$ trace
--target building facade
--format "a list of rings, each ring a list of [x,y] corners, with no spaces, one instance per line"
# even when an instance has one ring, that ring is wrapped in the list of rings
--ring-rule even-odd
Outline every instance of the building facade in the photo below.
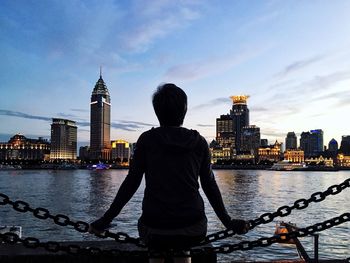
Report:
[[[131,150],[128,142],[123,140],[117,140],[111,142],[112,149],[111,150],[111,158],[121,164],[125,165],[129,165],[130,158],[131,154]]]
[[[100,73],[100,77],[97,82],[92,92],[91,98],[90,109],[90,152],[89,154],[91,159],[106,160],[110,159],[111,148],[110,133],[111,113],[111,104],[110,95],[106,85]]]
[[[218,117],[216,120],[216,141],[221,147],[226,148],[233,148],[235,144],[235,138],[233,128],[233,121],[232,117],[228,114],[224,115],[221,115],[219,119]]]
[[[10,138],[10,140],[6,143],[0,143],[0,160],[5,162],[12,161],[21,161],[25,160],[36,161],[41,161],[48,160],[50,155],[50,144],[48,141],[41,138],[37,139],[30,139],[21,134],[17,134]]]
[[[249,110],[247,106],[247,99],[250,97],[247,95],[239,95],[235,96],[231,96],[230,99],[231,97],[233,103],[232,108],[230,112],[231,117],[233,121],[233,129],[235,141],[235,149],[238,154],[241,150],[241,146],[242,142],[241,143],[242,133],[243,127],[248,126],[249,126]]]
[[[260,147],[260,128],[254,125],[249,125],[251,126],[246,126],[242,128],[241,142],[241,151],[244,152],[249,153],[255,156],[257,156],[258,152],[258,148]]]
[[[300,149],[287,149],[284,153],[284,160],[288,160],[289,162],[296,163],[303,163],[304,161],[304,151]]]
[[[324,151],[323,136],[323,131],[320,129],[315,129],[317,130],[312,130],[308,132],[303,132],[301,133],[300,142],[300,149],[304,150],[304,153],[305,157],[313,157],[318,156]]]
[[[293,149],[297,149],[297,137],[294,132],[288,132],[285,140],[285,150]]]
[[[344,135],[343,137],[342,135],[341,145],[339,151],[345,155],[350,155],[350,135]]]
[[[77,127],[75,122],[70,120],[65,119],[53,118],[51,126],[51,144],[50,159],[58,160],[56,159],[65,160],[73,160],[77,159]]]
[[[260,147],[258,150],[258,162],[267,161],[273,162],[277,162],[281,160],[282,150],[281,152],[282,143],[280,143],[276,141],[274,145],[270,145],[269,147]]]

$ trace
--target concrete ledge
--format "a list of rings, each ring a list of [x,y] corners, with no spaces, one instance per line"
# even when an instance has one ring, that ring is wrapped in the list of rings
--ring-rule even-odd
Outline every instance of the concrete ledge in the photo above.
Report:
[[[77,263],[81,262],[94,263],[133,263],[142,262],[148,263],[148,257],[142,257],[131,254],[127,256],[95,255],[88,255],[84,254],[72,255],[61,251],[57,252],[50,252],[42,248],[33,249],[24,247],[22,244],[0,244],[0,263],[38,263],[42,262],[59,263]],[[81,242],[58,242],[62,245],[77,245],[84,248],[89,247],[97,247],[101,249],[118,249],[124,251],[145,251],[147,250],[131,244],[123,244],[112,241],[83,241]],[[193,263],[213,263],[217,262],[216,258],[216,254],[208,254],[204,255],[197,255],[191,258]],[[172,259],[166,259],[166,263],[172,262]]]

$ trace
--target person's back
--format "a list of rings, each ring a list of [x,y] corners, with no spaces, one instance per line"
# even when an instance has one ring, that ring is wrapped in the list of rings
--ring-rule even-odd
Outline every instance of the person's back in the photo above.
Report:
[[[181,127],[187,111],[187,97],[184,91],[173,84],[164,84],[154,93],[152,102],[155,112],[160,123],[160,127],[144,132],[138,139],[128,174],[120,188],[111,206],[101,218],[90,225],[90,233],[99,233],[109,225],[136,191],[140,184],[144,173],[145,175],[145,189],[142,207],[142,214],[138,224],[140,238],[151,249],[187,249],[203,240],[207,231],[207,222],[203,200],[199,193],[199,177],[201,186],[215,212],[226,228],[232,228],[239,233],[245,233],[248,229],[248,224],[242,220],[232,220],[226,211],[220,192],[211,169],[210,156],[207,142],[198,132]]]

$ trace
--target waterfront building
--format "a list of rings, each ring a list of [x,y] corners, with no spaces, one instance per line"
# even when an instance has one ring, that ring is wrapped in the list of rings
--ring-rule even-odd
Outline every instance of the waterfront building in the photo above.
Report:
[[[342,135],[341,145],[339,151],[345,155],[350,155],[350,135],[344,135],[343,137]]]
[[[300,142],[300,149],[304,150],[304,153],[305,157],[313,157],[318,156],[324,151],[323,136],[323,131],[320,129],[315,129],[317,130],[312,130],[308,132],[303,132],[301,133]]]
[[[300,163],[304,162],[304,151],[300,149],[287,149],[284,153],[284,160],[286,160],[293,163]]]
[[[333,138],[329,141],[328,146],[328,151],[331,156],[335,157],[338,151],[338,142]]]
[[[276,141],[274,144],[267,147],[259,147],[258,152],[258,162],[267,161],[273,162],[277,162],[281,160],[281,152],[282,143],[279,143],[276,139]]]
[[[228,148],[222,147],[218,146],[220,147],[210,147],[211,161],[212,164],[215,164],[221,161],[228,161],[232,159],[232,148]]]
[[[216,120],[216,142],[221,146],[219,147],[228,148],[234,148],[235,144],[235,139],[233,127],[233,120],[231,116],[232,115],[227,114],[225,115],[221,115],[219,119],[218,117]]]
[[[317,157],[313,157],[307,158],[305,159],[305,163],[309,166],[321,166],[332,167],[334,166],[334,162],[333,158],[326,158],[321,155]]]
[[[291,149],[297,149],[297,137],[295,133],[296,132],[288,132],[285,140],[285,148],[286,150]]]
[[[75,122],[70,120],[65,119],[53,118],[51,126],[51,144],[50,159],[58,160],[56,159],[65,160],[75,160],[77,157],[77,127]]]
[[[112,149],[111,150],[111,156],[112,160],[116,160],[119,163],[125,165],[129,165],[129,163],[131,152],[130,147],[128,142],[123,140],[117,140],[111,142]]]
[[[258,152],[258,148],[260,147],[260,128],[254,125],[250,125],[242,128],[241,142],[241,151],[244,152],[249,153],[255,156],[257,156]]]
[[[350,168],[350,155],[345,155],[341,153],[340,152],[337,156],[337,165],[341,167],[345,167]]]
[[[90,159],[106,160],[110,159],[111,146],[110,135],[111,118],[110,114],[111,110],[111,104],[110,95],[106,85],[102,78],[102,74],[100,72],[100,77],[97,82],[92,92],[91,98],[90,109]]]
[[[237,154],[241,151],[241,147],[242,141],[241,143],[242,133],[243,127],[248,126],[249,126],[249,110],[247,106],[247,99],[250,97],[247,95],[238,95],[234,96],[231,96],[232,101],[233,103],[231,111],[230,109],[230,114],[233,121],[233,128],[235,143],[235,148]]]
[[[48,160],[50,156],[50,143],[46,140],[40,137],[37,139],[30,139],[19,133],[11,137],[9,141],[7,142],[0,143],[0,160],[5,162],[12,161],[21,161],[25,160],[36,161],[41,161]]]

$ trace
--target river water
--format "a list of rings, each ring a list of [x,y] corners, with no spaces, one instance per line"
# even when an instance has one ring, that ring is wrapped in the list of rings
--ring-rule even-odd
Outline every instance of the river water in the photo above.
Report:
[[[79,220],[90,222],[102,215],[109,206],[127,173],[127,170],[107,170],[101,171],[79,170],[16,170],[14,171],[0,171],[0,193],[6,194],[13,200],[22,200],[28,202],[32,208],[41,207],[47,208],[53,214],[66,214],[73,220]],[[293,205],[295,200],[302,198],[309,198],[312,193],[326,190],[329,186],[342,183],[346,179],[350,177],[350,171],[326,172],[285,172],[261,170],[215,170],[214,173],[228,211],[233,218],[254,219],[267,212],[273,212],[282,205]],[[275,219],[273,222],[257,227],[244,236],[235,236],[223,241],[214,242],[214,246],[226,243],[234,244],[246,240],[253,240],[263,237],[269,237],[273,235],[276,222],[280,220],[295,223],[300,227],[311,225],[350,211],[349,188],[337,195],[331,196],[319,203],[311,203],[307,209],[294,211],[288,217]],[[97,238],[89,234],[82,234],[73,229],[56,225],[50,220],[38,220],[30,213],[20,213],[15,211],[9,206],[0,206],[0,225],[22,225],[23,237],[33,236],[43,241],[63,241],[96,240]],[[340,259],[350,257],[350,223],[348,222],[320,233],[319,248],[319,256],[323,259]],[[235,252],[227,255],[218,255],[218,262],[229,262],[233,260],[261,260],[284,259],[297,259],[298,255],[294,246],[288,245],[275,244],[266,248],[256,248],[252,250]],[[137,220],[141,213],[141,202],[143,194],[144,181],[137,192],[114,221],[117,225],[110,230],[125,232],[132,236],[137,236]],[[208,232],[212,233],[224,229],[204,196],[208,221]],[[305,237],[300,240],[309,254],[313,256],[313,237]]]

